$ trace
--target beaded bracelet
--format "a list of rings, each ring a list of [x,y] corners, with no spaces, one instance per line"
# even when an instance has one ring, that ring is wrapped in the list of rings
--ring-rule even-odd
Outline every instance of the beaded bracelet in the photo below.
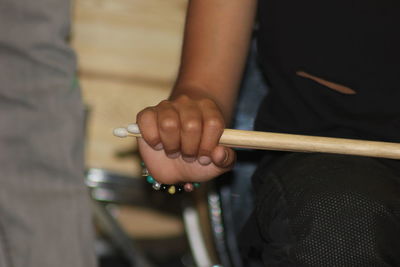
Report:
[[[146,177],[146,181],[150,184],[152,184],[153,189],[157,190],[158,191],[166,191],[170,194],[172,195],[178,193],[187,192],[191,192],[196,188],[200,187],[200,183],[192,183],[178,184],[170,185],[166,184],[162,184],[156,181],[149,173],[148,169],[145,166],[143,161],[141,164],[143,168],[142,171],[142,176]]]

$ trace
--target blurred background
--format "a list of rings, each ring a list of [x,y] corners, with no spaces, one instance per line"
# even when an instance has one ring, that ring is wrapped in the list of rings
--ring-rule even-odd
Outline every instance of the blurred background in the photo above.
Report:
[[[79,77],[87,110],[86,159],[86,181],[93,201],[93,211],[97,237],[96,250],[101,267],[136,266],[142,267],[161,266],[177,267],[184,266],[202,267],[217,266],[244,266],[240,259],[237,246],[237,234],[250,213],[252,202],[249,176],[254,169],[253,159],[258,158],[256,154],[246,151],[240,151],[238,166],[233,174],[203,186],[194,194],[171,196],[153,191],[141,175],[140,160],[134,139],[119,139],[112,135],[112,129],[134,123],[136,115],[142,108],[156,104],[167,97],[177,74],[187,0],[75,0],[71,43],[78,55]],[[241,101],[235,123],[237,128],[248,129],[252,127],[256,105],[265,89],[255,63],[250,59],[242,87],[252,87],[252,94],[242,93]]]
[[[190,256],[179,211],[179,201],[171,199],[173,203],[166,203],[160,207],[156,199],[151,203],[151,196],[146,197],[146,188],[140,175],[141,167],[134,139],[117,139],[111,134],[114,128],[135,122],[136,113],[146,106],[154,105],[167,97],[177,72],[186,4],[186,0],[75,0],[73,14],[72,45],[78,55],[79,69],[79,79],[82,89],[84,101],[87,107],[87,126],[86,165],[88,170],[87,181],[96,204],[95,220],[98,235],[97,248],[101,266],[131,266],[133,259],[140,249],[141,257],[151,258],[152,266],[183,266],[181,257]],[[133,244],[126,243],[134,240]]]
[[[87,165],[91,167],[100,167],[130,175],[139,175],[139,164],[132,164],[138,160],[134,153],[124,157],[120,157],[121,152],[125,151],[130,143],[132,152],[136,150],[134,142],[115,138],[110,134],[114,128],[135,122],[136,113],[147,106],[156,104],[167,97],[176,75],[178,66],[186,4],[186,0],[75,0],[72,39],[72,45],[78,54],[79,68],[79,78],[83,91],[83,97],[88,109],[88,124]]]

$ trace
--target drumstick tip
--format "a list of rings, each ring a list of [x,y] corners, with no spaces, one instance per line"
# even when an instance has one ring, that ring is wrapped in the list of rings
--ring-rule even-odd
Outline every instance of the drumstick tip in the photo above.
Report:
[[[140,134],[140,130],[137,124],[129,124],[127,128],[127,130],[129,133],[136,134]]]
[[[124,128],[115,128],[113,131],[114,136],[116,136],[122,138],[127,137],[128,135],[128,130]]]

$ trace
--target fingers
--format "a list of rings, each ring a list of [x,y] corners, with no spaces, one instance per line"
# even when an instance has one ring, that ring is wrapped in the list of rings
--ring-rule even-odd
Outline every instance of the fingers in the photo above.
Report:
[[[199,147],[200,142],[202,133],[202,116],[201,112],[197,107],[193,105],[188,105],[190,106],[185,106],[181,108],[180,112],[181,126],[181,148],[182,158],[187,162],[193,162],[197,159]]]
[[[168,157],[173,158],[178,158],[181,154],[183,160],[190,163],[197,160],[202,165],[208,165],[213,162],[212,153],[217,146],[224,129],[224,120],[220,111],[214,102],[208,99],[197,100],[193,100],[188,97],[181,97],[173,101],[163,101],[155,107],[147,108],[138,114],[137,119],[138,124],[144,139],[153,149],[158,150],[164,149]]]
[[[211,153],[218,144],[220,138],[223,132],[224,128],[224,121],[222,115],[216,107],[209,104],[204,104],[209,106],[203,107],[203,127],[201,141],[198,158],[200,164],[204,165],[208,165],[212,162]]]
[[[136,120],[143,138],[146,142],[148,144],[154,149],[157,150],[161,150],[163,147],[159,133],[157,121],[157,114],[156,110],[152,107],[149,107],[139,112]]]
[[[137,115],[137,122],[143,138],[153,149],[158,150],[164,149],[165,153],[171,158],[176,158],[180,156],[180,119],[177,111],[169,101],[163,101],[155,107],[146,108]]]
[[[177,110],[174,107],[169,101],[162,101],[157,107],[157,112],[158,126],[160,138],[167,156],[171,158],[178,158],[181,154],[180,150],[181,144],[181,137],[180,133],[181,129],[180,117]]]

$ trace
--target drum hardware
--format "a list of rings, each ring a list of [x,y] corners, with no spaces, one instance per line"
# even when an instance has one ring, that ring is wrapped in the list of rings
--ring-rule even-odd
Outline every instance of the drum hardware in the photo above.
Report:
[[[140,249],[138,249],[134,241],[127,235],[119,224],[117,220],[112,216],[104,203],[93,201],[94,213],[101,226],[108,234],[111,239],[121,250],[124,254],[127,259],[130,263],[132,267],[155,267],[143,254]]]
[[[147,205],[148,201],[148,196],[145,189],[147,185],[139,178],[134,178],[97,168],[91,168],[86,171],[85,182],[90,190],[92,198],[98,201],[104,202],[143,205]]]
[[[94,213],[95,217],[103,230],[105,231],[111,240],[123,253],[130,263],[132,267],[155,267],[142,253],[135,243],[123,229],[117,219],[113,216],[108,204],[111,203],[130,203],[141,204],[146,203],[145,194],[140,188],[144,186],[140,179],[130,178],[114,173],[108,172],[104,170],[95,168],[92,168],[87,170],[85,177],[85,182],[89,189],[92,199]]]
[[[146,266],[151,267],[155,266],[155,259],[161,260],[166,259],[166,255],[174,254],[182,255],[182,252],[187,250],[186,245],[186,240],[183,234],[183,230],[178,229],[177,220],[177,215],[181,214],[181,206],[182,198],[179,196],[172,197],[168,195],[159,194],[151,189],[142,177],[130,177],[98,168],[87,169],[85,181],[90,190],[93,201],[95,217],[100,227],[113,243],[123,254],[132,266]],[[136,216],[140,216],[139,221],[155,219],[163,220],[164,223],[155,229],[150,226],[144,227],[143,224],[138,225],[139,229],[144,228],[142,232],[135,227],[128,225],[130,220],[133,224]],[[165,248],[157,252],[160,246],[159,244],[166,244]],[[190,263],[189,256],[187,262]],[[154,239],[156,235],[158,239]]]

